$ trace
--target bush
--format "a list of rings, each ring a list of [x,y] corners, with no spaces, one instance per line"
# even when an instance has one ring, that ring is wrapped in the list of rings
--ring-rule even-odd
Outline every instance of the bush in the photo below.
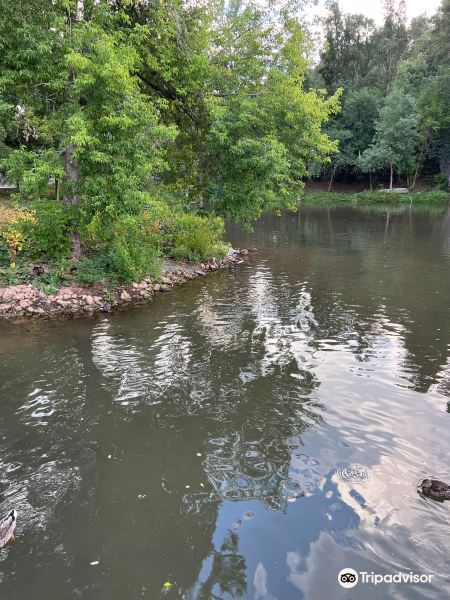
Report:
[[[145,276],[160,274],[161,262],[155,232],[149,231],[149,220],[142,213],[138,215],[120,216],[108,223],[93,220],[86,230],[87,237],[86,241],[90,249],[93,262],[87,262],[82,266],[81,277],[85,278],[100,276],[102,272],[108,277],[124,283],[142,280]]]
[[[437,189],[426,192],[417,192],[411,195],[410,197],[414,203],[441,203],[450,200],[450,193],[439,189]]]
[[[82,244],[85,255],[78,263],[76,277],[83,285],[92,285],[105,279],[115,283],[128,283],[141,280],[149,275],[157,277],[161,272],[162,256],[199,261],[222,256],[226,253],[227,247],[222,240],[224,229],[223,219],[182,213],[178,207],[169,205],[146,194],[142,195],[141,208],[134,214],[111,215],[98,213],[81,231]],[[54,200],[35,201],[31,209],[15,206],[0,207],[0,262],[15,264],[18,251],[29,261],[39,260],[51,265],[56,278],[41,282],[46,291],[53,289],[67,277],[67,258],[70,252],[69,226],[75,215],[66,207]],[[88,216],[80,212],[80,219],[89,220]],[[54,269],[59,264],[59,270]]]
[[[38,201],[29,207],[11,204],[0,205],[0,256],[8,255],[11,263],[15,264],[19,254],[31,260],[36,259],[50,261],[59,260],[68,255],[70,248],[70,241],[67,235],[67,228],[69,220],[68,212],[62,205],[54,201]]]
[[[33,211],[13,204],[0,204],[0,238],[3,250],[2,254],[8,256],[11,267],[15,267],[18,255],[29,248],[31,236],[29,235],[30,229],[36,222],[36,218]]]
[[[436,189],[442,191],[446,192],[450,192],[450,185],[448,179],[441,173],[434,176],[434,184]]]
[[[67,232],[70,219],[69,211],[60,203],[56,201],[36,201],[33,206],[36,218],[29,230],[29,235],[31,242],[29,251],[33,258],[56,260],[60,259],[66,256],[70,253],[70,242]]]
[[[136,215],[119,216],[105,224],[104,220],[94,219],[86,229],[85,240],[90,256],[80,262],[77,276],[80,281],[86,284],[91,284],[102,279],[108,278],[125,283],[142,280],[147,275],[159,276],[162,264],[161,256],[168,256],[179,259],[183,258],[193,261],[205,260],[213,256],[219,257],[226,253],[227,247],[222,240],[224,225],[222,218],[211,218],[195,215],[180,213],[157,201],[153,201],[149,198],[142,211]]]
[[[61,287],[62,283],[60,276],[56,273],[49,272],[44,274],[40,276],[38,280],[34,282],[35,287],[36,287],[42,291],[47,295],[55,294]]]
[[[107,255],[100,254],[92,258],[82,257],[77,265],[76,276],[79,282],[85,285],[93,285],[103,280],[110,278],[111,271]]]
[[[223,242],[224,224],[223,219],[219,218],[212,218],[188,214],[176,215],[171,224],[173,228],[171,238],[171,246],[167,249],[169,255],[177,259],[184,258],[194,262],[208,259],[214,256],[217,257],[222,256],[226,253],[227,247]]]
[[[7,266],[9,267],[0,268],[0,287],[11,285],[16,285],[20,284],[29,283],[29,272],[27,268],[23,266],[15,267],[11,267]]]
[[[115,223],[113,229],[113,234],[109,250],[112,271],[120,281],[127,283],[134,281],[138,281],[151,274],[155,275],[159,273],[161,265],[158,249],[155,248],[153,236],[148,235],[139,216],[128,216],[122,218]]]

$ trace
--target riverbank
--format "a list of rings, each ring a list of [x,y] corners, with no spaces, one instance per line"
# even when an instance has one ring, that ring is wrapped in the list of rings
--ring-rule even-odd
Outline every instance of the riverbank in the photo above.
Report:
[[[446,192],[441,190],[432,190],[430,191],[425,191],[402,193],[374,191],[367,191],[352,193],[317,191],[307,192],[302,200],[302,204],[307,205],[328,205],[351,204],[358,204],[362,205],[369,204],[399,204],[403,203],[422,204],[442,204],[449,203],[450,199],[450,192]]]
[[[135,282],[129,285],[121,285],[111,288],[101,284],[88,287],[78,285],[64,286],[54,293],[48,294],[30,283],[26,284],[12,285],[0,288],[0,319],[46,318],[59,317],[73,318],[103,312],[110,312],[119,307],[146,303],[156,294],[170,291],[172,287],[182,284],[197,277],[201,277],[223,268],[242,263],[245,257],[254,250],[240,249],[230,249],[225,257],[220,259],[215,258],[196,264],[180,261],[166,260],[160,278],[149,277],[140,282]]]

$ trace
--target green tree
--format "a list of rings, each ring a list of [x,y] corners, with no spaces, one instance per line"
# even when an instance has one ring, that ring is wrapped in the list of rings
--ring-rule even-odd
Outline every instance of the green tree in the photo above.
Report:
[[[375,133],[375,124],[378,116],[380,100],[377,90],[372,88],[352,89],[344,95],[341,112],[330,120],[326,128],[327,133],[332,140],[337,140],[339,144],[338,151],[332,158],[330,166],[324,169],[330,173],[329,188],[330,192],[335,174],[343,172],[350,174],[360,165],[359,159],[362,153],[368,148],[372,141]]]
[[[370,68],[373,51],[373,37],[375,30],[375,23],[363,15],[357,14],[346,14],[342,12],[337,0],[332,0],[327,3],[328,12],[322,22],[324,30],[325,40],[324,47],[321,53],[318,71],[322,77],[328,90],[333,92],[339,88],[355,87],[365,85]]]
[[[298,23],[289,17],[282,22],[282,32],[265,18],[259,9],[248,4],[244,10],[236,10],[239,3],[235,3],[215,41],[214,47],[227,49],[211,58],[215,70],[214,93],[210,96],[211,126],[206,137],[205,152],[208,169],[203,190],[204,196],[220,213],[230,212],[236,219],[246,221],[255,218],[265,210],[296,206],[303,188],[302,179],[306,176],[309,163],[325,161],[336,146],[322,131],[322,123],[338,109],[339,93],[326,100],[320,92],[303,90],[303,86],[307,65],[306,57],[307,41]]]
[[[74,259],[95,240],[124,272],[142,269],[131,245],[144,243],[139,229],[144,209],[155,210],[156,201],[183,212],[211,212],[249,222],[265,210],[296,206],[310,162],[326,161],[336,146],[323,131],[323,123],[337,110],[339,93],[327,99],[323,91],[303,90],[310,44],[293,12],[280,5],[219,0],[209,3],[187,3],[182,0],[145,2],[123,0],[20,0],[16,3],[0,0],[0,10],[5,17],[0,24],[0,135],[3,164],[12,179],[19,182],[22,198],[42,199],[48,195],[48,179],[56,179],[56,194],[64,210]]]
[[[450,0],[444,0],[432,21],[432,26],[427,45],[427,57],[429,61],[429,75],[419,100],[423,120],[429,124],[427,130],[433,129],[434,134],[432,138],[432,152],[438,161],[442,173],[450,184],[450,106],[449,102],[450,94],[450,54],[449,50],[450,28]]]
[[[115,31],[113,15],[105,3],[73,2],[19,2],[13,6],[2,0],[0,10],[10,18],[2,21],[2,51],[0,61],[0,89],[9,106],[16,106],[17,135],[5,162],[6,167],[21,184],[21,191],[25,196],[38,198],[44,195],[49,176],[58,181],[63,204],[72,215],[73,224],[70,232],[73,258],[80,257],[80,225],[89,225],[94,217],[109,226],[125,214],[136,214],[142,205],[143,197],[141,192],[149,188],[153,175],[163,168],[162,145],[174,137],[175,129],[159,123],[158,107],[142,94],[136,74],[137,54],[128,40]]]
[[[410,173],[414,167],[414,153],[418,135],[418,118],[415,99],[398,90],[394,90],[386,99],[384,105],[380,111],[380,116],[376,126],[376,131],[373,144],[365,153],[360,163],[364,169],[370,171],[375,167],[388,167],[390,174],[390,190],[392,190],[394,171],[400,173]]]
[[[436,14],[430,19],[420,18],[413,21],[411,25],[410,36],[414,41],[404,59],[400,64],[396,80],[396,85],[416,98],[420,118],[419,129],[419,139],[417,147],[417,166],[419,167],[425,158],[430,158],[436,161],[445,176],[450,183],[450,110],[448,100],[450,96],[450,56],[448,50],[448,41],[450,37],[450,0],[444,0]]]
[[[400,61],[405,54],[408,48],[409,37],[406,22],[406,9],[405,0],[399,0],[398,6],[396,6],[395,0],[384,0],[384,21],[383,26],[376,31],[372,39],[374,51],[372,62],[370,78],[372,83],[377,85],[383,90],[385,94],[389,94],[392,90],[398,67]]]

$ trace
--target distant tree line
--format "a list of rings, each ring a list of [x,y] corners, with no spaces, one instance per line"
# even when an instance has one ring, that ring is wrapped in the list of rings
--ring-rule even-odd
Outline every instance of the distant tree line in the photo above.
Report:
[[[343,89],[341,112],[329,120],[325,128],[331,139],[338,141],[339,147],[330,164],[311,168],[313,173],[327,177],[331,188],[335,175],[351,179],[368,173],[371,186],[373,174],[389,179],[391,188],[395,181],[401,181],[413,189],[419,176],[424,173],[441,173],[436,179],[444,186],[450,183],[450,0],[443,0],[436,14],[430,18],[419,16],[407,24],[404,0],[395,5],[394,0],[384,0],[384,22],[380,27],[363,15],[342,13],[338,1],[332,0],[328,5],[328,13],[323,20],[324,42],[318,65],[309,72],[308,83],[313,88],[325,88],[330,93]]]

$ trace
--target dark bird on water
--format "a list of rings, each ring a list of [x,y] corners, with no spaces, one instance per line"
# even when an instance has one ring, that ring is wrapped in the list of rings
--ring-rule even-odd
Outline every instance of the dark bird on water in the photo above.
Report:
[[[17,515],[17,511],[13,508],[0,522],[0,548],[4,547],[8,542],[14,535],[14,531],[16,527]]]
[[[420,485],[420,488],[423,494],[433,499],[441,501],[450,500],[450,486],[442,481],[431,479],[424,479]]]

